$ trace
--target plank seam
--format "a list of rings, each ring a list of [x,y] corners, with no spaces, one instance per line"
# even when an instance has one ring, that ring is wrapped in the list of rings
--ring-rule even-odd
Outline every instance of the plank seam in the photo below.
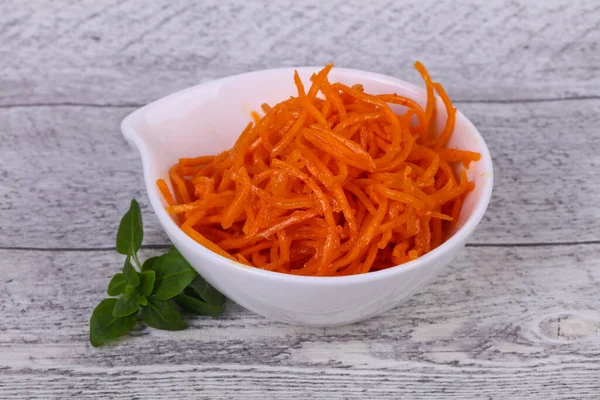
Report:
[[[470,243],[466,244],[466,247],[471,248],[493,248],[536,247],[562,247],[575,246],[596,245],[600,245],[600,240],[590,240],[588,241],[558,242],[543,242],[521,243]],[[49,252],[83,252],[106,251],[116,251],[115,247],[50,247],[46,248],[40,247],[16,246],[0,246],[0,250],[11,251],[26,251]],[[150,245],[143,245],[140,249],[167,249],[171,244],[152,244]]]
[[[577,96],[569,97],[547,98],[501,99],[472,99],[454,100],[453,103],[458,104],[513,104],[536,103],[561,102],[566,101],[575,101],[600,100],[600,95],[592,95],[588,96]],[[45,102],[40,103],[26,103],[4,104],[0,104],[0,109],[23,108],[48,107],[76,107],[99,108],[140,108],[148,103],[99,104],[94,103],[62,102],[59,103]]]

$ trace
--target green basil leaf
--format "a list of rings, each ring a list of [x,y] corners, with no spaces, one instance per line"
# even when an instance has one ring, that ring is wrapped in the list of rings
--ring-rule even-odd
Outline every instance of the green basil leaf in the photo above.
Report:
[[[111,340],[116,339],[130,332],[136,322],[136,315],[134,314],[121,318],[117,318],[113,316],[113,311],[114,307],[117,302],[116,298],[109,298],[102,301],[93,311],[90,321],[90,342],[94,347],[98,347]]]
[[[140,273],[140,284],[139,288],[141,293],[146,296],[148,296],[151,294],[154,287],[156,274],[155,271],[149,270]]]
[[[113,277],[109,283],[107,292],[109,296],[117,296],[122,293],[123,293],[124,289],[125,289],[126,283],[124,276],[122,273],[118,273],[113,276]]]
[[[123,293],[115,304],[113,311],[113,316],[117,318],[124,317],[133,314],[138,311],[139,307],[138,298],[138,293],[137,289],[131,286],[127,286]]]
[[[131,286],[135,287],[139,286],[140,282],[140,278],[139,274],[135,269],[131,263],[130,258],[128,255],[124,264],[123,271],[124,278],[127,284],[131,285]]]
[[[167,300],[175,296],[180,293],[193,281],[197,274],[191,266],[173,246],[169,252],[159,257],[153,264],[153,269],[156,273],[153,294],[156,299],[161,300]]]
[[[217,306],[223,306],[226,300],[226,297],[209,284],[206,280],[199,275],[190,283],[188,287],[194,291],[194,297],[197,297],[209,304]]]
[[[166,330],[180,330],[185,328],[185,325],[179,310],[172,301],[163,301],[150,296],[148,299],[148,303],[142,310],[142,319],[147,325],[157,329]]]
[[[139,295],[138,298],[138,304],[141,306],[146,306],[147,304],[147,298],[143,295]]]
[[[116,243],[116,249],[120,254],[133,256],[140,249],[143,238],[143,228],[141,211],[139,205],[135,199],[133,199],[129,209],[125,214],[121,220],[117,234]]]
[[[176,295],[174,299],[177,303],[180,306],[186,311],[197,314],[202,315],[216,316],[222,313],[224,307],[223,305],[219,306],[206,303],[191,296],[181,293],[183,294]]]
[[[143,264],[141,270],[142,272],[153,269],[153,265],[155,261],[160,257],[156,256],[155,257],[151,257],[146,260]]]

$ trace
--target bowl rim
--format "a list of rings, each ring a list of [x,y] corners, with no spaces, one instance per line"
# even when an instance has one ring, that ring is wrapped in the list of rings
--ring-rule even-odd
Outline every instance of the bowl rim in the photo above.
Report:
[[[212,85],[221,84],[240,79],[254,79],[259,76],[296,70],[300,73],[316,72],[323,67],[303,66],[301,67],[286,67],[258,70],[215,79],[177,91],[145,105],[133,111],[122,120],[120,127],[125,138],[136,147],[141,157],[147,194],[153,209],[163,228],[169,236],[174,235],[177,241],[181,241],[219,264],[218,268],[230,267],[241,273],[251,274],[269,280],[282,280],[299,284],[338,285],[374,281],[391,277],[423,266],[438,259],[442,259],[458,247],[462,247],[480,222],[487,209],[492,195],[494,178],[492,158],[486,142],[479,131],[461,111],[457,109],[457,121],[462,118],[462,122],[477,139],[481,159],[477,161],[484,164],[484,172],[487,176],[481,197],[474,210],[459,230],[451,237],[436,248],[414,260],[381,270],[361,274],[344,276],[310,276],[287,274],[245,265],[217,254],[197,242],[184,232],[180,228],[167,213],[163,206],[151,174],[151,163],[150,149],[146,142],[133,126],[133,121],[151,108],[155,107],[191,92],[204,90]],[[423,93],[425,89],[409,82],[388,75],[355,69],[334,67],[333,71],[362,77],[401,87],[405,89]]]

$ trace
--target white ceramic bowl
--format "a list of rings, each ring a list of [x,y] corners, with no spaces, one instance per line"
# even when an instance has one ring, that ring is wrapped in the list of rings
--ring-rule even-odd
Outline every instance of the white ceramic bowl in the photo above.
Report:
[[[370,318],[393,308],[428,282],[444,267],[450,263],[465,244],[484,214],[490,199],[493,183],[492,163],[487,146],[475,127],[459,111],[454,134],[448,147],[481,152],[481,160],[470,165],[467,176],[475,182],[476,188],[465,200],[457,230],[452,237],[436,249],[414,261],[392,268],[360,275],[343,277],[312,277],[296,276],[267,271],[233,262],[206,249],[181,231],[164,209],[165,203],[156,187],[155,180],[168,177],[168,170],[179,158],[215,154],[231,147],[250,119],[250,111],[259,110],[262,103],[274,104],[296,94],[293,82],[293,68],[283,68],[242,74],[206,83],[175,93],[136,110],[122,122],[121,129],[126,139],[137,147],[141,155],[146,186],[151,204],[161,224],[174,244],[198,272],[210,283],[232,300],[251,311],[272,319],[293,324],[327,326],[345,324]],[[331,81],[349,84],[362,83],[368,93],[396,93],[411,97],[424,105],[426,97],[424,89],[394,78],[363,71],[334,68],[329,75]],[[297,69],[304,82],[309,82],[310,75],[321,68],[303,67]],[[438,98],[438,126],[442,126],[446,117],[442,103]]]

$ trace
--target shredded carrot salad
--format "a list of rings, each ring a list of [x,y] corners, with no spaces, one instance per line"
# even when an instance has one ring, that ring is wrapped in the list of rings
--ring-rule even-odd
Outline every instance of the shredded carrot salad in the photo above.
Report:
[[[307,91],[297,72],[293,75],[298,95],[273,106],[262,104],[263,116],[252,112],[253,121],[243,131],[233,148],[220,154],[181,159],[168,171],[174,197],[164,179],[158,179],[157,184],[167,204],[167,211],[176,216],[183,231],[205,247],[227,258],[262,269],[298,275],[334,276],[359,274],[391,267],[415,259],[440,245],[457,222],[465,195],[475,187],[464,171],[456,176],[452,164],[457,162],[468,163],[479,160],[480,154],[445,147],[454,129],[456,111],[441,84],[433,82],[421,62],[414,64],[426,84],[427,102],[424,110],[415,100],[395,94],[368,95],[360,84],[349,86],[327,80],[333,63],[311,77],[311,84]],[[447,112],[446,126],[435,128],[436,92],[442,100]],[[405,112],[395,113],[389,104],[404,106]]]

